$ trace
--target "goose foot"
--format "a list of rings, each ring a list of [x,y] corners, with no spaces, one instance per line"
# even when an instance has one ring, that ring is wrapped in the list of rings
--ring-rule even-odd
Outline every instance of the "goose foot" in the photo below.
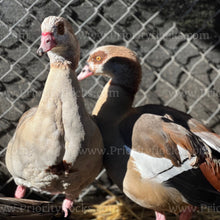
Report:
[[[159,212],[156,212],[155,210],[156,220],[166,220],[166,219],[165,215]]]
[[[14,197],[19,199],[24,197],[26,192],[26,187],[22,185],[18,185],[16,189],[15,194],[14,196],[16,196]]]
[[[180,220],[190,220],[192,217],[194,210],[195,212],[196,207],[190,206],[188,207],[180,214],[179,219]]]
[[[71,209],[73,205],[73,201],[66,198],[66,200],[65,198],[62,205],[62,209],[64,213],[64,217],[67,218],[68,216],[68,210],[70,210]]]

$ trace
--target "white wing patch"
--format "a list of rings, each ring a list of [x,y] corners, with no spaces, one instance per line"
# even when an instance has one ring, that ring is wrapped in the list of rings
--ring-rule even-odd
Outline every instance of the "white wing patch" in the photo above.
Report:
[[[132,149],[125,145],[124,146],[128,153],[129,152],[131,156],[134,160],[134,163],[138,172],[140,173],[142,178],[145,179],[152,179],[156,181],[157,182],[161,183],[168,180],[169,179],[176,176],[181,173],[194,168],[190,165],[196,157],[192,157],[190,160],[188,151],[177,145],[179,152],[182,163],[183,164],[179,167],[174,166],[170,160],[165,158],[161,158],[153,157],[147,154],[138,152]]]

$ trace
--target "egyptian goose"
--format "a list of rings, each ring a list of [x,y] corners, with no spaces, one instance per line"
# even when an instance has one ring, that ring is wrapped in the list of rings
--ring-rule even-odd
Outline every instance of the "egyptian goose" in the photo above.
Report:
[[[7,147],[6,158],[6,164],[8,169],[18,186],[14,196],[21,199],[25,194],[25,187],[31,187],[38,190],[47,191],[53,193],[63,193],[67,196],[63,203],[62,208],[64,212],[64,216],[68,217],[68,210],[72,207],[73,201],[84,187],[93,181],[100,171],[102,167],[102,156],[103,144],[101,134],[97,126],[86,111],[82,97],[81,92],[75,72],[79,60],[80,52],[79,44],[75,36],[72,28],[69,22],[65,19],[61,17],[50,16],[45,18],[41,26],[42,32],[40,47],[37,52],[40,56],[47,52],[50,60],[50,70],[40,102],[38,106],[24,113],[19,122],[15,132]]]
[[[219,172],[220,144],[220,136],[211,131],[198,121],[187,114],[171,108],[158,105],[147,105],[135,108],[131,107],[141,79],[141,66],[134,52],[125,47],[119,46],[102,46],[91,52],[86,64],[77,79],[81,80],[91,75],[106,75],[111,78],[105,86],[94,108],[93,113],[95,117],[102,134],[105,148],[104,161],[104,165],[113,182],[117,184],[129,198],[141,206],[155,210],[157,220],[165,219],[164,211],[170,212],[176,214],[180,214],[180,219],[190,219],[195,205],[197,207],[206,205],[215,208],[215,205],[220,205],[220,176]]]

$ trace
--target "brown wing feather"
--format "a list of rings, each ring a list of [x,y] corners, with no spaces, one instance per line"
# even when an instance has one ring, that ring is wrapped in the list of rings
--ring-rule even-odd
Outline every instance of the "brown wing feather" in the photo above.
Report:
[[[173,142],[182,147],[188,151],[190,155],[196,155],[200,161],[204,161],[206,157],[212,156],[211,155],[211,151],[207,145],[197,136],[195,135],[191,132],[180,125],[179,125],[174,122],[170,121],[170,120],[163,117],[160,119],[163,121],[162,126],[163,130],[169,135]]]
[[[210,158],[207,158],[205,162],[203,162],[200,166],[200,170],[201,170],[203,174],[209,182],[214,188],[220,192],[220,171],[219,173],[220,166],[219,162],[214,159],[214,160]]]
[[[212,132],[211,130],[204,125],[199,121],[195,119],[190,115],[181,111],[171,108],[167,106],[157,105],[148,104],[134,109],[137,115],[138,114],[139,115],[147,113],[156,115],[165,116],[176,123],[191,131],[192,132],[201,132],[205,131],[208,132]]]
[[[220,137],[219,135],[208,131],[209,132],[204,131],[200,131],[195,133],[201,138],[207,141],[213,146],[215,146],[216,151],[214,152],[211,158],[207,158],[205,162],[200,165],[200,168],[203,174],[206,178],[214,187],[216,189],[219,191],[220,191],[220,149]]]
[[[181,163],[177,147],[178,145],[189,151],[189,156],[195,154],[197,157],[197,162],[203,174],[213,187],[220,191],[220,170],[219,166],[220,162],[220,140],[220,136],[209,129],[200,122],[189,115],[185,113],[171,108],[158,105],[146,105],[141,107],[135,108],[129,117],[133,120],[133,126],[129,125],[131,131],[127,131],[132,133],[132,147],[139,151],[143,152],[156,157],[165,157],[170,159],[174,165],[178,166]],[[211,155],[210,149],[201,139],[201,138],[211,142],[216,147],[218,151],[216,155]]]
[[[164,117],[150,114],[143,114],[135,123],[133,130],[132,139],[132,148],[139,152],[143,152],[152,156],[159,157],[164,157],[170,159],[175,166],[180,166],[182,161],[181,161],[177,145],[181,146],[189,152],[189,156],[197,156],[197,160],[203,162],[205,159],[205,155],[208,155],[209,153],[207,146],[197,137],[183,127]]]

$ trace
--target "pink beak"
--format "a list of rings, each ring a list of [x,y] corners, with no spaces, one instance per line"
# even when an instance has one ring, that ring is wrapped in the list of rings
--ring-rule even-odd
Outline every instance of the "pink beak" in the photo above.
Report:
[[[49,51],[54,47],[56,46],[56,42],[54,37],[52,33],[50,32],[44,32],[43,34],[42,32],[41,39],[41,43],[39,49],[38,48],[37,53],[40,57],[41,56],[45,53]]]
[[[86,64],[80,73],[77,77],[78,80],[82,80],[94,74],[89,68],[89,66],[90,65]]]

